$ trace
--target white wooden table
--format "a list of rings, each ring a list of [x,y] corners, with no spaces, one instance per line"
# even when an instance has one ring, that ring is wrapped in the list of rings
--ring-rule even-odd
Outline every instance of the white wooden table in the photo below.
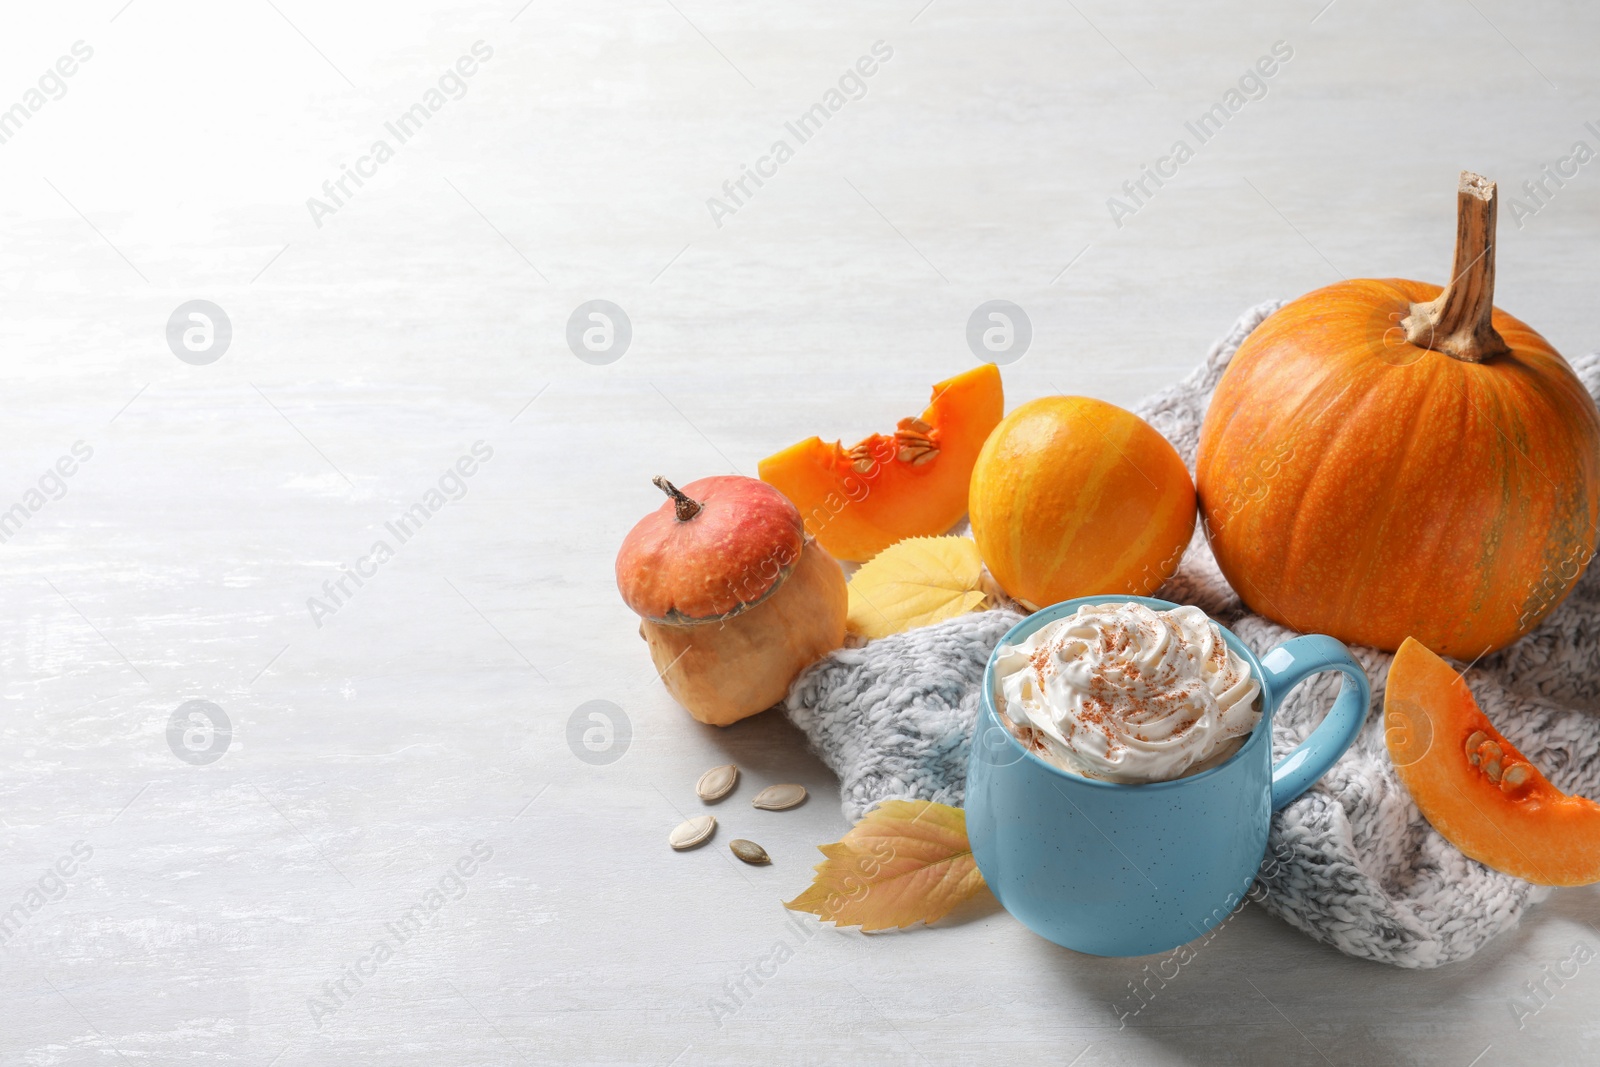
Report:
[[[1513,193],[1581,141],[1600,148],[1594,8],[1486,0],[1189,5],[908,3],[747,5],[698,0],[360,4],[103,0],[9,10],[0,43],[0,133],[0,301],[4,301],[0,513],[20,504],[0,548],[0,922],[0,1064],[976,1063],[1565,1064],[1592,1058],[1600,969],[1547,981],[1578,944],[1600,948],[1600,899],[1564,890],[1468,963],[1419,974],[1348,960],[1249,906],[1137,1015],[1118,1021],[1146,961],[1092,959],[1052,947],[988,904],[935,928],[875,937],[794,922],[779,904],[806,884],[818,845],[844,833],[834,780],[776,714],[720,731],[695,725],[663,692],[612,582],[612,555],[631,522],[661,500],[648,479],[753,471],[760,456],[814,431],[850,440],[919,410],[931,383],[973,364],[964,324],[983,300],[1012,299],[1031,319],[1032,347],[1004,372],[1011,402],[1058,390],[1129,403],[1185,371],[1245,306],[1360,274],[1440,279],[1451,257],[1455,173],[1471,166]],[[1593,248],[1600,223],[1600,163],[1588,163],[1529,218],[1502,217],[1498,300],[1572,355],[1600,343]],[[721,845],[679,856],[665,847],[703,769],[732,759],[745,770],[718,837],[753,836],[774,856],[766,869],[737,866]],[[568,350],[568,316],[596,298],[624,308],[633,334],[620,359],[594,366]],[[1204,144],[1186,130],[1281,41],[1292,53]],[[232,339],[196,351],[168,347],[167,319],[193,299],[224,309]],[[596,764],[568,727],[587,701],[611,701],[632,729]],[[892,53],[803,141],[787,129],[881,41]],[[779,815],[746,807],[756,785],[792,779],[813,791],[807,806]],[[1106,201],[1157,164],[1177,172],[1116,221]],[[189,700],[220,708],[227,742],[168,725]],[[792,954],[723,1013],[713,1007],[782,941]],[[707,207],[747,166],[768,172],[729,212]],[[1553,992],[1537,1015],[1515,1010],[1539,980]],[[424,503],[404,540],[385,526]],[[1184,137],[1192,158],[1160,165]]]

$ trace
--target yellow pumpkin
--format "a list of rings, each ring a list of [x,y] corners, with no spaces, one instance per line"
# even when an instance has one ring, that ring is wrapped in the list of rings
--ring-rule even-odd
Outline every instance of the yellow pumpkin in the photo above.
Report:
[[[1084,397],[1052,396],[1029,401],[1006,416],[985,443],[973,469],[968,508],[974,538],[991,575],[1008,595],[1034,610],[1070,598],[1108,593],[1149,595],[1173,574],[1192,535],[1196,514],[1195,489],[1176,448],[1138,416],[1103,401]]]

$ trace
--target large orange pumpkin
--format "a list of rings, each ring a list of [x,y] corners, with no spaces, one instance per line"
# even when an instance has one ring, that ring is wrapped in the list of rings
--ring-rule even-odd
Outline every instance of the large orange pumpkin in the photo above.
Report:
[[[1024,403],[1004,419],[985,444],[973,471],[969,502],[971,529],[986,567],[1005,592],[1033,610],[1067,599],[1105,593],[1144,595],[1154,592],[1176,569],[1194,530],[1196,508],[1194,486],[1178,452],[1159,432],[1132,413],[1094,398],[1049,396]]]
[[[894,434],[872,434],[846,450],[838,440],[827,444],[815,435],[760,461],[759,477],[777,488],[799,508],[807,530],[834,558],[864,563],[892,544],[909,537],[942,535],[966,512],[970,475],[981,446],[1003,416],[1003,388],[997,366],[986,363],[933,386],[931,402],[919,418],[902,418]]]
[[[1465,680],[1454,668],[1414,640],[1407,640],[1395,656],[1387,680],[1385,703],[1385,738],[1396,772],[1430,824],[1466,855],[1499,871],[1543,885],[1581,885],[1600,882],[1600,804],[1561,792],[1508,741],[1480,710]]]
[[[1216,390],[1201,432],[1196,474],[1201,511],[1221,571],[1250,608],[1295,629],[1392,650],[1411,635],[1436,652],[1468,659],[1505,645],[1533,628],[1565,596],[1594,553],[1600,509],[1600,413],[1566,361],[1535,330],[1493,306],[1495,185],[1464,172],[1458,194],[1459,220],[1453,280],[1447,288],[1402,279],[1343,281],[1293,301],[1261,324],[1238,350]]]

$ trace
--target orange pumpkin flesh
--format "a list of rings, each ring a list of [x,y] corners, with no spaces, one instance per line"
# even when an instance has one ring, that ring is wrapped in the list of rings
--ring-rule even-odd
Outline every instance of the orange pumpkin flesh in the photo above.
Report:
[[[909,537],[943,534],[966,513],[970,475],[980,448],[1003,415],[1004,401],[999,369],[987,363],[933,386],[931,402],[919,419],[903,418],[893,435],[873,434],[848,449],[813,436],[760,461],[759,476],[794,502],[803,516],[807,531],[837,559],[865,562],[892,544]]]
[[[1008,595],[1034,609],[1075,597],[1109,593],[1149,595],[1175,571],[1195,525],[1195,492],[1187,470],[1175,448],[1151,426],[1130,412],[1093,398],[1054,396],[1031,400],[1008,415],[987,441],[973,471],[969,505],[973,536],[991,574]]]
[[[1417,640],[1408,638],[1396,653],[1388,677],[1384,708],[1386,744],[1398,775],[1430,824],[1466,855],[1494,869],[1541,885],[1572,886],[1600,882],[1600,806],[1585,798],[1567,795],[1556,788],[1498,732],[1479,708],[1461,674]]]
[[[1269,318],[1241,346],[1219,384],[1202,429],[1195,474],[1201,509],[1220,569],[1251,609],[1295,629],[1391,650],[1410,635],[1444,654],[1471,660],[1530,631],[1562,600],[1593,554],[1600,515],[1600,413],[1568,364],[1536,331],[1492,306],[1494,185],[1470,175],[1462,182],[1455,282],[1448,288],[1397,279],[1344,281],[1299,298]]]

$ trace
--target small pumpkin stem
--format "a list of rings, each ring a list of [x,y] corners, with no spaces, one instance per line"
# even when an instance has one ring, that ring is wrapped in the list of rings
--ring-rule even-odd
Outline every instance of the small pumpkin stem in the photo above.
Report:
[[[653,483],[670,497],[674,501],[676,518],[680,522],[689,521],[702,510],[703,505],[689,497],[664,477],[658,475],[653,478]]]
[[[1495,266],[1494,253],[1497,208],[1496,183],[1474,173],[1462,171],[1458,187],[1458,225],[1452,279],[1435,301],[1411,304],[1410,315],[1401,322],[1409,343],[1434,350],[1467,362],[1479,362],[1490,357],[1507,354],[1511,348],[1491,325]]]

